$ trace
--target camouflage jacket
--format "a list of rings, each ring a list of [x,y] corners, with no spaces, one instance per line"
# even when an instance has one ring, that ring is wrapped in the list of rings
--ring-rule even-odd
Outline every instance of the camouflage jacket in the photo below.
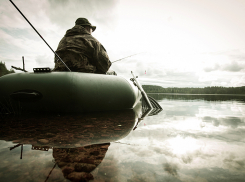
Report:
[[[105,74],[108,70],[111,65],[109,58],[105,49],[100,42],[96,39],[90,34],[80,25],[77,25],[67,31],[65,35],[60,42],[56,51],[56,52],[71,70],[72,71],[82,72],[95,73]],[[67,71],[67,69],[57,57],[55,57],[55,67],[53,71]]]

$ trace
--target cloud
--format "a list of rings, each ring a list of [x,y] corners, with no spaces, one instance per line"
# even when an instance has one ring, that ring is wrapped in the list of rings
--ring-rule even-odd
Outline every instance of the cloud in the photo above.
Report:
[[[233,77],[230,81],[231,85],[235,87],[244,86],[245,84],[245,76],[243,75],[239,77]]]
[[[175,153],[174,155],[173,152],[171,152],[168,148],[164,147],[165,148],[159,147],[152,147],[152,150],[158,154],[164,154],[165,156],[176,157],[177,157]]]
[[[224,64],[220,64],[216,63],[213,67],[205,67],[204,70],[205,72],[218,71],[223,71],[234,72],[238,72],[244,69],[245,63],[240,63],[236,61],[232,61],[232,62]]]
[[[237,49],[233,50],[232,50],[228,52],[227,51],[227,55],[233,60],[236,61],[240,61],[245,62],[245,50]]]
[[[25,37],[15,37],[15,33],[19,31],[20,30],[12,31],[13,32],[5,30],[6,31],[4,31],[0,29],[0,44],[1,48],[0,53],[0,60],[7,63],[6,64],[6,65],[9,69],[11,65],[13,66],[22,67],[22,56],[24,56],[25,60],[26,70],[31,71],[33,67],[44,67],[54,67],[52,53],[49,49],[45,44],[46,43],[41,42],[41,39],[37,40],[33,39],[30,39],[29,36]],[[37,59],[37,61],[36,62],[33,60]],[[21,35],[19,34],[17,33],[17,35]],[[21,29],[20,32],[22,32]]]
[[[245,164],[244,159],[239,158],[232,153],[230,155],[223,159],[223,163],[226,164],[224,165],[231,169],[239,171],[245,170]]]
[[[204,70],[205,72],[209,72],[219,70],[220,69],[220,65],[216,63],[213,67],[205,67]]]
[[[207,153],[201,150],[201,149],[197,149],[199,150],[196,150],[192,152],[188,152],[180,156],[180,157],[185,164],[188,164],[193,162],[193,160],[197,159],[195,158],[207,159],[205,160],[210,160],[210,158],[215,157],[217,157],[217,154]]]
[[[227,71],[236,72],[243,70],[245,65],[243,62],[243,64],[239,63],[241,64],[237,63],[239,62],[233,61],[231,63],[223,65],[222,68],[223,71]]]
[[[113,28],[116,22],[115,20],[116,18],[116,7],[119,2],[115,0],[106,0],[102,1],[98,0],[74,0],[70,1],[64,0],[59,1],[53,0],[49,0],[47,1],[49,5],[46,11],[47,11],[48,14],[52,23],[54,23],[64,28],[70,28],[75,25],[75,20],[80,17],[84,17],[86,18],[99,29],[101,25],[102,26]]]
[[[44,66],[46,67],[54,68],[55,63],[54,62],[54,57],[50,56],[52,55],[47,55],[43,54],[45,55],[37,55],[35,59],[36,65],[35,63],[36,67],[45,67],[42,65],[46,65]]]
[[[48,5],[47,1],[30,0],[26,0],[23,4],[22,1],[14,1],[14,3],[20,10],[25,16],[33,25],[36,28],[45,30],[49,29],[53,29],[54,25],[50,24],[49,20],[45,11],[47,9]],[[0,17],[0,28],[4,28],[8,29],[12,28],[23,29],[32,29],[30,26],[22,16],[9,1],[3,1],[5,2],[1,2],[1,6],[0,11],[2,11],[2,13]]]
[[[220,60],[218,62],[214,62],[213,66],[207,66],[202,69],[206,72],[217,71],[240,72],[241,71],[244,69],[245,63],[245,50],[239,49],[234,49],[232,50],[228,50],[213,52],[206,53],[206,54],[214,56],[217,56],[217,61],[219,57]],[[223,58],[223,62],[222,60]]]
[[[178,176],[178,172],[179,168],[177,164],[174,164],[167,163],[163,164],[163,167],[164,171],[165,171],[171,175],[177,177]]]
[[[213,123],[213,127],[214,126],[218,127],[222,125],[223,126],[227,126],[233,128],[237,128],[243,126],[245,126],[245,123],[243,118],[237,117],[233,117],[219,118],[208,116],[204,116],[206,117],[201,118],[203,122]]]

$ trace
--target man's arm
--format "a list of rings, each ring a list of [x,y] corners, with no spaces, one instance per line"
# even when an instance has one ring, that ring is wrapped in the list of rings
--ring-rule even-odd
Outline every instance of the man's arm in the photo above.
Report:
[[[109,57],[104,47],[98,42],[96,42],[94,53],[94,57],[96,61],[96,66],[97,70],[96,73],[105,74],[106,74],[106,73],[109,69],[111,65],[111,60],[110,62]]]

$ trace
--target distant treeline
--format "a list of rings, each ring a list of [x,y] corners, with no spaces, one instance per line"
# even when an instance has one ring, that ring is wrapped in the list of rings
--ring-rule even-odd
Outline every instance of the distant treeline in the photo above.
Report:
[[[217,86],[201,88],[196,88],[188,87],[184,88],[172,87],[164,88],[160,86],[150,85],[142,85],[143,89],[148,93],[174,93],[193,94],[245,94],[245,86],[239,87],[221,87]]]
[[[0,62],[0,77],[7,74],[14,73],[16,72],[13,70],[8,70],[6,67],[5,63]]]
[[[197,100],[212,101],[238,101],[245,102],[245,98],[243,95],[237,94],[170,94],[172,93],[166,94],[168,93],[163,94],[159,93],[161,94],[148,93],[148,95],[152,97],[158,101],[165,100],[183,100],[188,101]]]

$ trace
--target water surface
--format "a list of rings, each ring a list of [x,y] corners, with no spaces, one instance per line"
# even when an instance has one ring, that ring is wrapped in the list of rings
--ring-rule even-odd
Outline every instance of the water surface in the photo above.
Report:
[[[97,113],[89,113],[81,115],[70,115],[34,116],[27,118],[22,117],[6,118],[2,119],[0,133],[0,181],[121,181],[187,181],[199,182],[214,181],[245,181],[245,124],[244,120],[245,104],[243,96],[212,95],[183,95],[151,94],[160,104],[164,110],[157,115],[145,117],[143,120],[139,120],[143,111],[139,108],[134,110]]]

